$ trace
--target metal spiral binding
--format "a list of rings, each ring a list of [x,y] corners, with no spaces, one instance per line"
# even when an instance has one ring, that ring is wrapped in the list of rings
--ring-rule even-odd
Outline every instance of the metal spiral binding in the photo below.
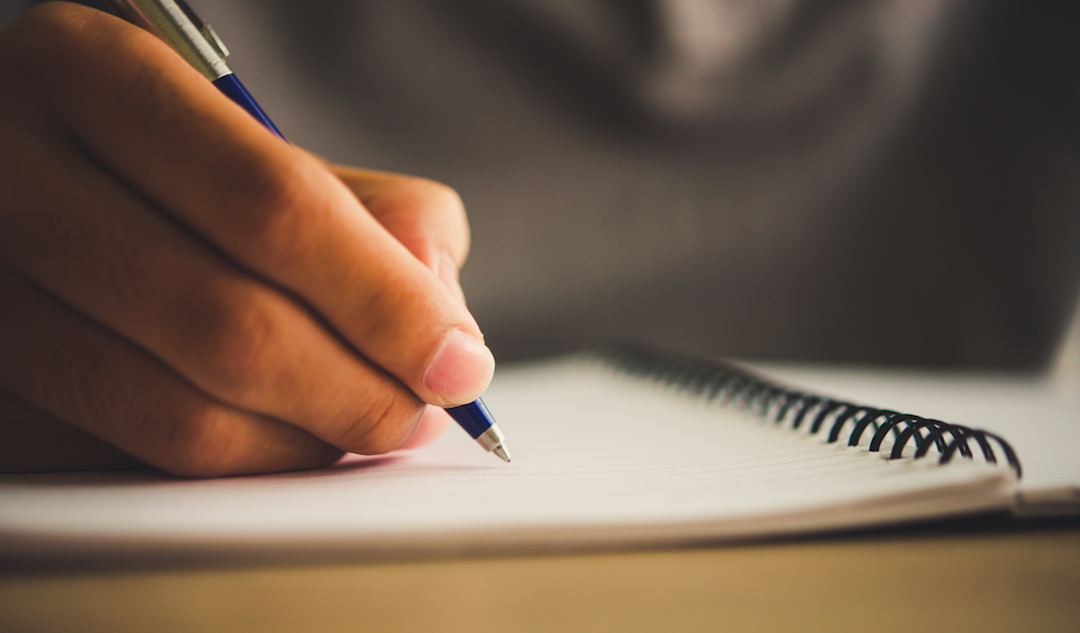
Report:
[[[974,459],[973,444],[986,462],[998,464],[995,443],[1019,478],[1023,472],[1017,455],[1009,443],[995,433],[890,410],[856,404],[790,389],[746,370],[724,362],[675,355],[635,345],[619,344],[598,348],[587,353],[587,357],[627,374],[661,382],[699,397],[751,412],[760,418],[781,425],[787,423],[793,431],[803,429],[812,435],[828,429],[827,441],[832,444],[840,440],[846,427],[851,429],[847,436],[848,446],[858,446],[870,427],[873,433],[868,446],[870,452],[879,452],[885,439],[891,435],[895,438],[888,458],[899,459],[910,441],[915,445],[914,459],[926,458],[932,448],[936,448],[940,464],[947,464],[957,452],[964,458]]]

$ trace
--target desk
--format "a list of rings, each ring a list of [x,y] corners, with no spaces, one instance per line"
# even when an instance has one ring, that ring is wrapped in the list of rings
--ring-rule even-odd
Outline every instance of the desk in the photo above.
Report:
[[[391,563],[185,569],[141,569],[52,572],[10,570],[0,576],[0,631],[51,631],[153,632],[408,631],[530,632],[535,631],[815,631],[866,630],[869,617],[875,631],[1080,631],[1080,521],[1066,521],[1025,528],[991,527],[970,523],[793,541],[658,551],[412,561]]]

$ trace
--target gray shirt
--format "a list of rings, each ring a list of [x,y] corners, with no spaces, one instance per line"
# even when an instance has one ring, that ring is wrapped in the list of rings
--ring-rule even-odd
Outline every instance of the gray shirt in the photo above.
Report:
[[[1077,301],[1080,276],[1080,61],[1075,4],[961,0],[933,3],[800,0],[454,0],[191,0],[235,52],[230,63],[290,140],[339,162],[423,175],[454,185],[469,208],[474,249],[462,277],[471,307],[500,361],[559,352],[613,338],[631,338],[700,354],[935,364],[1030,366],[1045,362]]]

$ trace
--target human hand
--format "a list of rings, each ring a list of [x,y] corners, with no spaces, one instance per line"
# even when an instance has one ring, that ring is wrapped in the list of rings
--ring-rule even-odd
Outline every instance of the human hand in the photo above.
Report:
[[[468,251],[468,231],[460,201],[451,189],[422,179],[338,168],[337,175],[321,161],[271,135],[156,38],[116,18],[76,5],[49,2],[26,12],[0,35],[0,271],[0,470],[71,470],[143,463],[186,476],[212,476],[314,467],[334,462],[344,451],[376,454],[429,439],[446,423],[446,413],[434,407],[469,403],[485,389],[495,364],[460,296],[455,276]]]

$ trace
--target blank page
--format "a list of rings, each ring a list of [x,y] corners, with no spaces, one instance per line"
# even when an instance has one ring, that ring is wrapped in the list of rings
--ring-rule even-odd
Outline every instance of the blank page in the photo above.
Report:
[[[1009,506],[1014,481],[1011,470],[963,459],[941,468],[932,459],[890,461],[859,448],[824,444],[821,438],[787,430],[647,380],[627,377],[575,359],[500,371],[485,399],[506,434],[513,461],[508,465],[479,449],[460,429],[450,428],[434,446],[378,458],[349,458],[327,470],[190,482],[152,473],[10,476],[0,477],[0,555],[29,557],[128,552],[297,551],[326,549],[374,555],[421,551],[512,549],[666,543],[705,539],[748,538],[920,519]]]

